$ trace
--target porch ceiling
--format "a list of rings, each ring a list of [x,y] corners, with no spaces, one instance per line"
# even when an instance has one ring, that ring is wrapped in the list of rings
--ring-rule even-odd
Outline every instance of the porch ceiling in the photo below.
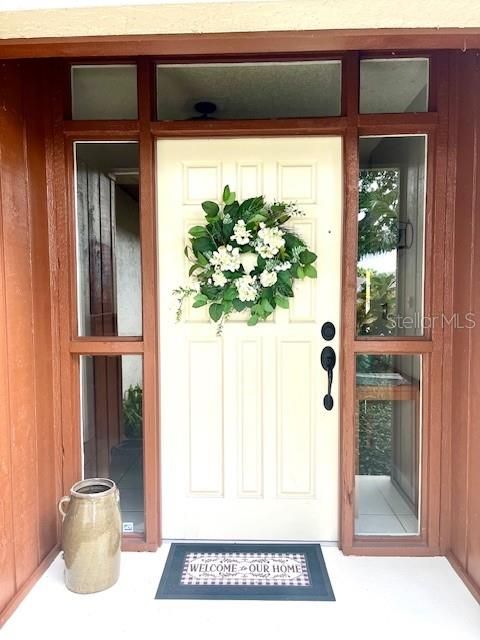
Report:
[[[280,0],[257,2],[238,1],[234,2],[175,2],[165,1],[160,4],[146,6],[142,0],[123,0],[120,6],[84,7],[95,3],[88,0],[67,0],[63,2],[44,0],[33,5],[47,9],[27,11],[0,11],[0,38],[31,38],[111,35],[244,32],[299,30],[410,29],[472,28],[480,26],[480,4],[469,0],[423,0],[420,12],[418,0],[402,0],[402,11],[396,11],[391,0],[371,0],[367,3],[356,0]],[[60,5],[80,8],[50,9],[46,7]],[[98,5],[113,4],[107,0],[98,0]],[[1,6],[12,7],[12,1]]]

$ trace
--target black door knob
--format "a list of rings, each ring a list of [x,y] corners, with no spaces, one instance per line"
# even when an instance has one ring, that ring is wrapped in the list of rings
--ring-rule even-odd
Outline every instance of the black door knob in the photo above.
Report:
[[[333,381],[333,370],[335,366],[336,362],[336,356],[335,352],[331,346],[327,346],[323,348],[321,355],[321,364],[323,368],[327,371],[327,380],[328,384],[327,389],[327,393],[324,397],[323,402],[325,409],[328,411],[332,410],[334,403],[333,398],[331,394],[331,390]]]

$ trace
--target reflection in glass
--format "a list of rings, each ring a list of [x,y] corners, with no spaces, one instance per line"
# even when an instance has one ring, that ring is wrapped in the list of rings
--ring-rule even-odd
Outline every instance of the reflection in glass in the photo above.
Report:
[[[135,65],[73,65],[71,71],[72,101],[72,120],[137,119],[137,70]]]
[[[103,477],[110,478],[119,486],[124,533],[144,533],[143,436],[143,395],[142,356],[138,355],[120,356],[81,356],[81,393],[82,405],[83,465],[84,477]]]
[[[357,293],[357,334],[363,336],[407,336],[423,334],[426,321],[423,317],[425,186],[426,136],[392,136],[388,137],[365,137],[360,139],[360,166],[359,189]]]
[[[399,58],[395,59],[366,59],[360,61],[360,113],[385,113],[424,112],[428,110],[428,88],[429,62],[427,58]]]
[[[421,357],[417,355],[372,355],[362,354],[357,356],[356,369],[356,440],[357,444],[355,498],[355,535],[416,535],[419,531],[420,411],[421,407],[420,386]]]
[[[79,336],[142,336],[141,264],[140,241],[138,143],[82,143],[75,144],[76,176],[77,259]]]
[[[162,120],[179,120],[206,117],[221,119],[236,119],[331,116],[340,115],[341,89],[341,61],[326,61],[275,63],[244,63],[161,65],[157,65],[157,119]],[[207,109],[202,106],[213,105]]]

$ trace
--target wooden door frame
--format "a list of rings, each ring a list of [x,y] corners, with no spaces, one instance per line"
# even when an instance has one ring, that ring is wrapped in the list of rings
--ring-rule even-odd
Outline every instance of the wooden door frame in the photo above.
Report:
[[[79,355],[141,354],[144,359],[145,508],[146,516],[146,536],[124,536],[124,549],[153,550],[161,543],[160,516],[160,450],[158,339],[159,329],[157,279],[154,142],[158,138],[230,137],[273,137],[304,135],[341,135],[344,141],[344,203],[341,356],[340,386],[341,400],[340,546],[346,554],[425,555],[437,554],[445,548],[448,517],[440,516],[440,499],[448,510],[448,475],[442,472],[446,452],[445,435],[442,431],[449,394],[442,398],[443,330],[437,327],[423,338],[375,339],[355,338],[356,245],[359,171],[358,140],[360,135],[428,134],[429,138],[428,152],[427,209],[428,231],[425,268],[426,314],[442,314],[451,265],[449,260],[445,279],[445,250],[452,251],[447,239],[446,209],[452,194],[446,187],[449,99],[447,54],[422,50],[402,54],[410,56],[426,55],[431,59],[430,85],[431,89],[430,111],[426,113],[378,114],[360,115],[358,109],[359,53],[355,51],[316,56],[342,59],[342,113],[339,117],[260,120],[158,122],[154,118],[154,58],[132,59],[138,64],[139,118],[132,121],[75,121],[68,119],[69,92],[66,88],[66,70],[73,61],[55,63],[54,131],[53,162],[58,171],[54,180],[56,224],[52,239],[59,257],[69,267],[59,274],[59,309],[69,309],[68,322],[60,322],[61,367],[65,374],[62,378],[62,413],[73,417],[74,426],[64,424],[64,445],[68,464],[64,466],[64,490],[80,475],[80,441],[74,434],[80,433],[79,402]],[[140,194],[144,333],[142,338],[82,338],[76,334],[75,247],[72,144],[74,140],[106,141],[121,140],[138,141],[140,145]],[[420,536],[353,536],[355,427],[354,366],[355,353],[424,353],[423,373],[422,528]],[[232,61],[232,53],[224,53],[214,57]],[[286,56],[269,53],[268,58],[285,60]],[[312,60],[312,52],[304,52],[303,57]],[[246,57],[236,55],[235,62]],[[302,59],[298,51],[294,59]],[[248,60],[259,58],[252,54]]]

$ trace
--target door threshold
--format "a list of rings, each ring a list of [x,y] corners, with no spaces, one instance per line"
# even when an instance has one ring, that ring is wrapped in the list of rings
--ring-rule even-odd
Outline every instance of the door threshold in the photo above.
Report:
[[[264,544],[319,544],[324,547],[338,547],[339,545],[338,541],[328,541],[309,539],[288,540],[280,539],[218,539],[212,538],[208,539],[164,538],[161,542],[169,544],[175,543],[192,544]]]

